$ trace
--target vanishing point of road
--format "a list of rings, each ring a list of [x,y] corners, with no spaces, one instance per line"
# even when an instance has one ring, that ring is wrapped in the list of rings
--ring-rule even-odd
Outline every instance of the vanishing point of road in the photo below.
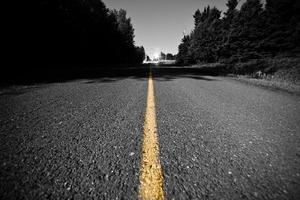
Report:
[[[137,74],[114,76],[113,75],[23,86],[18,86],[2,89],[0,95],[0,199],[184,199],[300,199],[300,96],[294,94],[257,87],[230,78],[202,75],[190,71],[171,73],[156,66],[150,74],[149,69],[140,70]]]

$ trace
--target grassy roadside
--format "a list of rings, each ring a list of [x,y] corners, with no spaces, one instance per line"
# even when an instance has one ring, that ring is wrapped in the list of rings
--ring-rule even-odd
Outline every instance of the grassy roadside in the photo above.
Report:
[[[300,58],[268,58],[270,59],[251,60],[247,62],[243,63],[228,64],[224,63],[218,63],[206,64],[191,66],[197,68],[202,68],[207,69],[215,74],[221,75],[228,76],[236,80],[251,84],[268,88],[273,89],[281,90],[296,94],[300,94]]]
[[[300,95],[300,84],[295,84],[289,81],[281,81],[274,79],[260,79],[254,78],[247,76],[239,75],[237,76],[232,76],[231,78],[235,80],[240,81],[245,83],[254,85],[270,89],[280,90],[295,94]]]

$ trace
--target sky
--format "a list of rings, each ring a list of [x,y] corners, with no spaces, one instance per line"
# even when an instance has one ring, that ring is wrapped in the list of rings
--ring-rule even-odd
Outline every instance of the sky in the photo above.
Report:
[[[144,46],[147,55],[148,55],[152,58],[161,52],[167,53],[178,54],[178,45],[179,45],[184,33],[188,34],[192,30],[194,25],[193,16],[194,12],[198,9],[203,10],[206,5],[214,6],[223,11],[226,11],[226,5],[227,0],[103,0],[107,7],[111,9],[117,9],[124,8],[127,12],[127,16],[131,18],[132,23],[135,30],[135,44],[138,46]]]

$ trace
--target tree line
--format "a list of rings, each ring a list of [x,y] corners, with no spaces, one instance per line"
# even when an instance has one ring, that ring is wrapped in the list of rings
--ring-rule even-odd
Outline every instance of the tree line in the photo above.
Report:
[[[227,9],[223,15],[221,11],[215,7],[206,6],[203,11],[196,10],[194,14],[194,28],[190,34],[184,36],[178,48],[179,51],[176,60],[179,65],[187,65],[199,63],[213,63],[217,62],[232,63],[246,62],[253,59],[272,58],[272,57],[281,56],[299,57],[300,53],[300,0],[266,0],[264,6],[260,0],[248,0],[237,10],[238,0],[228,0],[226,4]]]
[[[161,57],[158,59],[163,60],[175,60],[176,56],[170,53],[166,53],[166,54],[162,52],[161,52],[159,57]]]
[[[134,64],[141,63],[145,58],[145,51],[143,47],[135,46],[134,37],[134,29],[130,20],[125,10],[109,10],[101,0],[41,0],[31,4],[31,8],[22,12],[26,14],[26,19],[20,18],[21,22],[19,25],[22,32],[18,37],[18,43],[15,48],[20,51],[19,56],[30,63],[36,65],[40,64],[57,66],[57,64],[78,65],[101,65],[106,66],[109,64]]]
[[[160,52],[159,57],[159,58],[156,59],[158,60],[175,60],[176,56],[170,53],[168,53]]]

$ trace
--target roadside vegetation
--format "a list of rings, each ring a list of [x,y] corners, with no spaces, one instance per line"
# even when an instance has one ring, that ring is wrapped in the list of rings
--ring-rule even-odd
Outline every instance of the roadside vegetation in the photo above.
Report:
[[[197,10],[194,14],[194,28],[190,34],[184,36],[179,47],[179,52],[176,58],[177,65],[194,65],[207,67],[219,74],[229,74],[242,75],[249,77],[282,82],[288,82],[292,84],[299,84],[300,78],[300,15],[298,11],[300,10],[300,2],[297,0],[266,0],[265,5],[259,0],[248,0],[237,10],[238,0],[228,0],[227,4],[227,9],[222,17],[221,11],[214,7],[207,6],[203,11]]]
[[[144,47],[135,45],[134,37],[134,29],[130,19],[125,10],[109,10],[101,0],[41,0],[33,2],[25,2],[23,7],[20,5],[15,5],[18,9],[18,15],[12,15],[8,30],[12,33],[6,38],[5,55],[7,62],[3,67],[0,77],[0,85],[13,84],[17,82],[31,82],[55,79],[59,80],[63,77],[76,77],[80,74],[84,76],[95,73],[95,69],[100,69],[98,73],[102,71],[117,67],[124,68],[141,64],[145,58],[145,52]]]
[[[80,65],[90,66],[94,65],[102,67],[107,66],[107,64],[133,64],[142,63],[145,57],[145,52],[143,47],[135,46],[134,37],[134,29],[130,20],[125,10],[109,10],[101,0],[90,0],[86,1],[80,0],[42,0],[30,4],[30,8],[26,9],[24,8],[18,19],[16,19],[14,26],[15,37],[10,44],[10,48],[14,50],[13,56],[16,58],[11,61],[21,61],[25,64],[47,66],[56,67]]]

